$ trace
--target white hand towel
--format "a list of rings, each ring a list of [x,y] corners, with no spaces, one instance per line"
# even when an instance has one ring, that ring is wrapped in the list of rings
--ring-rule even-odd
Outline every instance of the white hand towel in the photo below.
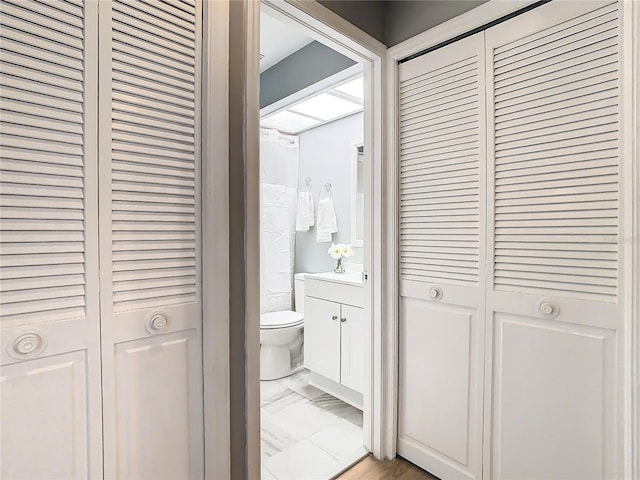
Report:
[[[309,191],[307,197],[306,197],[308,205],[307,209],[308,213],[307,224],[308,222],[309,227],[314,226],[315,222],[315,211],[313,195],[312,195],[311,191]]]
[[[310,226],[314,226],[314,205],[312,193],[309,191],[305,192],[299,192],[297,205],[296,226],[296,231],[308,231]]]
[[[332,234],[338,232],[337,225],[337,221],[334,206],[331,197],[327,197],[319,200],[316,231],[316,238],[318,243],[327,242],[332,242]]]

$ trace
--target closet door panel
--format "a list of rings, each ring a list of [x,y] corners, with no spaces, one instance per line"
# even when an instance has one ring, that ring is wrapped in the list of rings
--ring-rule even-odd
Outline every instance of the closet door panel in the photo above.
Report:
[[[100,478],[102,474],[102,429],[100,371],[97,206],[97,10],[95,2],[71,4],[60,2],[38,3],[7,0],[2,2],[0,14],[0,219],[3,228],[0,237],[0,355],[2,372],[0,376],[1,434],[0,478]]]
[[[465,465],[472,447],[469,443],[472,429],[469,413],[475,392],[470,391],[474,374],[478,375],[477,368],[472,366],[475,353],[471,346],[471,338],[478,334],[478,313],[476,307],[467,308],[442,302],[437,303],[415,298],[403,297],[401,304],[400,327],[400,346],[403,358],[400,381],[403,386],[399,412],[399,429],[402,433],[402,454],[411,459],[419,459],[422,467],[433,473],[442,471],[441,463],[448,464],[452,461]]]
[[[482,375],[484,299],[483,251],[484,219],[484,166],[485,160],[483,35],[479,34],[400,65],[400,291],[401,299],[400,320],[399,453],[441,478],[477,478],[481,476]]]
[[[201,408],[201,399],[190,397],[190,392],[201,379],[198,369],[194,368],[199,358],[198,332],[194,329],[165,335],[154,336],[117,344],[115,348],[116,375],[120,391],[116,399],[118,466],[118,478],[183,478],[184,472],[191,471],[192,443],[189,411]],[[170,451],[172,455],[158,456],[157,449]]]
[[[201,478],[203,474],[202,326],[200,254],[200,72],[201,2],[138,2],[119,0],[101,4],[101,65],[105,65],[100,80],[101,130],[100,170],[101,178],[101,232],[102,330],[105,414],[105,476],[123,478]]]
[[[2,366],[2,400],[0,412],[3,419],[2,434],[2,477],[8,479],[23,478],[80,479],[90,477],[90,454],[87,442],[90,427],[100,428],[100,423],[94,425],[87,399],[88,381],[86,373],[89,366],[86,351],[67,351],[57,354]],[[100,469],[95,469],[94,474],[101,475]],[[99,409],[96,413],[99,422]],[[96,440],[100,447],[100,438]]]
[[[495,313],[493,318],[494,342],[494,368],[493,415],[492,424],[495,434],[492,440],[492,478],[545,479],[571,478],[592,479],[614,478],[609,473],[615,461],[615,447],[611,441],[615,419],[615,331],[549,321],[534,317],[501,313]]]
[[[487,359],[485,418],[485,476],[492,478],[618,478],[622,430],[617,416],[621,413],[618,362],[622,318],[620,281],[623,268],[620,258],[620,111],[618,39],[619,21],[617,2],[552,2],[486,31],[489,156],[489,266],[487,350],[493,352]]]

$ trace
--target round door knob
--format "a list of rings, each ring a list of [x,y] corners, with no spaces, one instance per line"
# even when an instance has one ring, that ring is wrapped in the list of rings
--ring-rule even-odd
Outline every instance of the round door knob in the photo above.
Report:
[[[46,346],[46,339],[42,333],[34,331],[29,331],[17,335],[10,344],[10,346],[8,350],[9,354],[15,358],[29,358],[37,356],[43,351]]]
[[[541,299],[537,304],[537,309],[540,314],[547,318],[554,318],[558,316],[559,312],[559,308],[552,303],[546,299]]]
[[[547,302],[540,304],[540,310],[542,314],[546,315],[550,315],[552,314],[554,310],[553,306],[549,303],[545,303]]]
[[[343,323],[347,321],[347,318],[343,317],[339,320]]]
[[[334,315],[332,316],[332,320],[334,320],[334,321],[338,319],[338,316]]]
[[[164,314],[160,313],[153,313],[147,320],[146,328],[149,333],[155,334],[160,333],[166,330],[168,326],[168,319]]]
[[[431,287],[428,292],[429,298],[433,300],[439,300],[442,296],[442,290],[438,287]]]

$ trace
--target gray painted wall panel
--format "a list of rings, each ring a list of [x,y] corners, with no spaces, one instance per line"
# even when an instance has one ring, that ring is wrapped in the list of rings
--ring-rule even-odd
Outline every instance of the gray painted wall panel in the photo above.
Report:
[[[340,16],[356,26],[381,42],[385,44],[385,17],[387,13],[386,9],[389,2],[377,0],[359,0],[355,1],[333,0],[318,0],[318,2]]]
[[[488,0],[390,0],[382,1],[360,0],[318,0],[321,4],[351,23],[388,46],[393,46],[413,36],[474,8]]]
[[[387,2],[385,37],[385,45],[390,46],[395,45],[472,9],[486,2],[487,0],[396,0]]]
[[[312,179],[312,190],[317,215],[318,192],[326,182],[332,183],[332,196],[338,224],[338,233],[333,235],[334,243],[350,243],[350,227],[351,221],[350,202],[351,150],[353,142],[362,141],[364,128],[364,113],[358,113],[299,134],[299,147],[298,178],[303,179],[310,175]],[[331,271],[335,263],[326,252],[332,243],[317,243],[316,238],[316,230],[313,226],[308,232],[296,232],[295,272],[313,273]],[[362,263],[362,248],[357,248],[354,255],[346,261],[355,263]],[[303,180],[298,183],[305,185]]]
[[[318,82],[323,79],[335,74],[357,63],[318,42],[314,41],[263,72],[260,76],[260,109]]]

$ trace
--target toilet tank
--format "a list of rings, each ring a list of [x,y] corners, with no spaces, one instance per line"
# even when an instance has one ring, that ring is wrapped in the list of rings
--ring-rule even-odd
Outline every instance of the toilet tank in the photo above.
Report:
[[[299,313],[304,314],[304,295],[305,297],[304,287],[305,273],[297,273],[294,277],[294,293],[295,311]]]

